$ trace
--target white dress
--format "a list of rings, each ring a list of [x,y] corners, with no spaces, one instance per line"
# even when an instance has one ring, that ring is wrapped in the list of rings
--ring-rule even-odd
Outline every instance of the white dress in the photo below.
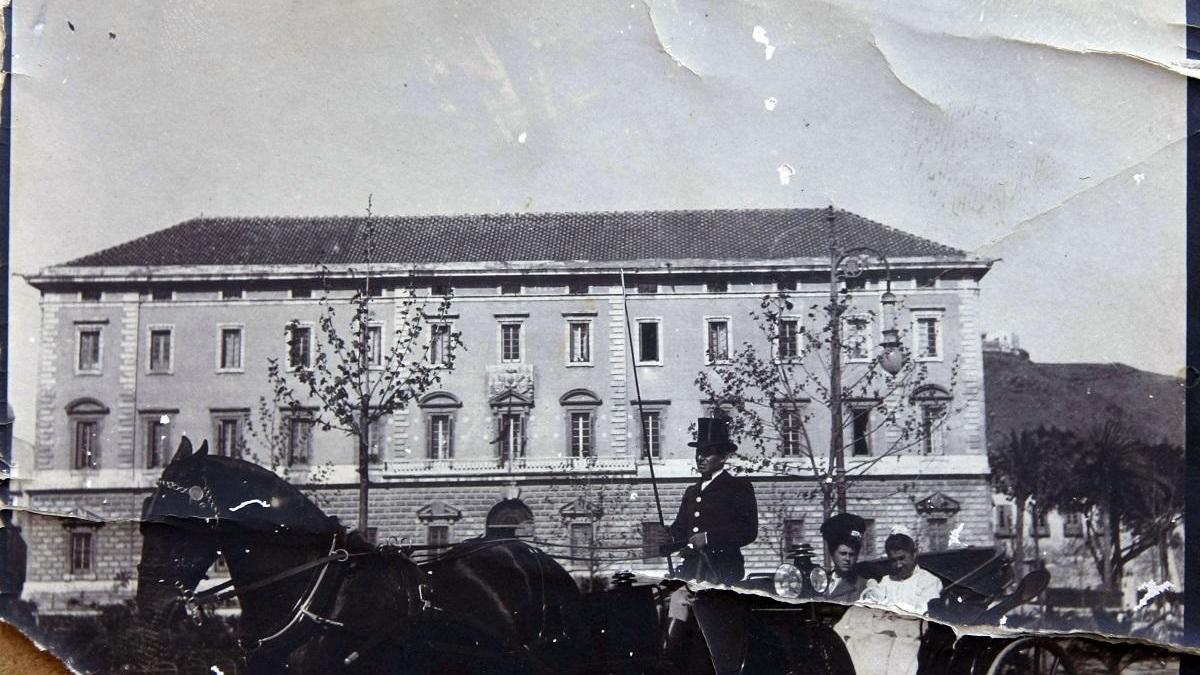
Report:
[[[834,627],[836,632],[842,637],[858,675],[915,675],[917,671],[917,659],[924,622],[920,619],[891,613],[883,609],[855,605],[850,607]],[[907,580],[896,581],[889,576],[878,582],[869,581],[861,599],[874,604],[893,607],[913,614],[926,614],[928,601],[939,596],[942,589],[942,581],[918,566]]]

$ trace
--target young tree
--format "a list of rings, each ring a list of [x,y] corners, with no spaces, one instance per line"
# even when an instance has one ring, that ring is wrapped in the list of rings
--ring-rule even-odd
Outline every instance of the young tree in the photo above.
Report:
[[[870,339],[877,321],[891,319],[872,309],[855,307],[853,291],[843,286],[829,305],[817,303],[798,309],[799,300],[786,290],[764,295],[757,310],[750,313],[760,339],[746,342],[731,354],[709,354],[712,364],[699,372],[695,382],[703,397],[730,417],[731,434],[749,441],[753,449],[743,449],[739,467],[744,470],[771,471],[781,475],[805,475],[817,478],[825,519],[835,511],[839,479],[846,487],[884,458],[909,451],[929,449],[955,411],[953,397],[958,371],[957,359],[951,364],[949,380],[939,387],[930,380],[926,364],[910,355],[903,331],[897,331],[898,341],[888,347],[899,352],[903,361],[896,374],[886,372]],[[834,408],[843,410],[841,447],[814,447],[809,431],[814,421],[830,425]],[[836,450],[854,457],[855,463],[839,478],[832,456]],[[835,394],[831,358],[834,349],[840,350],[840,389]],[[866,439],[885,440],[864,454]]]
[[[322,309],[314,332],[295,319],[286,326],[289,349],[288,364],[281,364],[277,358],[268,360],[268,375],[274,399],[293,414],[310,410],[313,424],[324,431],[339,430],[357,440],[357,468],[359,477],[358,530],[367,533],[372,431],[378,421],[407,408],[408,404],[439,384],[444,370],[451,368],[461,341],[461,333],[450,330],[446,318],[451,305],[451,293],[444,294],[431,312],[426,309],[431,302],[419,298],[412,287],[387,303],[372,285],[371,264],[374,225],[369,202],[364,233],[364,268],[360,274],[350,269],[351,298],[340,301],[329,283],[319,303]],[[374,309],[380,304],[394,311],[395,322],[391,346],[384,346],[382,322]],[[342,311],[350,313],[348,319],[338,317]]]

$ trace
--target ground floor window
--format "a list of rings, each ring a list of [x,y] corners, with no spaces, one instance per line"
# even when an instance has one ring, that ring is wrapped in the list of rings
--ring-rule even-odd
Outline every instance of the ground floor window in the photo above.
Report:
[[[93,541],[94,533],[89,531],[74,531],[69,533],[68,560],[68,566],[70,574],[83,574],[90,573],[94,567],[94,552]]]

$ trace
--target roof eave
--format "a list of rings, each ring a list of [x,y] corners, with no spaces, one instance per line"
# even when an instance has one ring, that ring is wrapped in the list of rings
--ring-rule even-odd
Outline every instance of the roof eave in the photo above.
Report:
[[[642,273],[646,272],[691,274],[718,271],[736,271],[746,273],[765,273],[789,271],[816,271],[828,269],[829,262],[826,258],[799,258],[750,260],[732,259],[652,259],[617,261],[504,261],[437,263],[376,263],[371,265],[372,274],[387,276],[458,276],[521,275],[533,272],[551,275]],[[261,265],[82,266],[51,266],[23,278],[35,288],[78,283],[106,283],[168,281],[176,282],[290,280],[310,279],[320,274],[333,278],[353,276],[362,265],[325,265],[301,264]],[[922,256],[888,259],[893,269],[973,270],[983,276],[995,260],[977,257]]]

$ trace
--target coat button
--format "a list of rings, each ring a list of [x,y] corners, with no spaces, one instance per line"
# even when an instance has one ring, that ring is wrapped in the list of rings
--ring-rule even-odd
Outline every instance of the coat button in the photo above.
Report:
[[[697,496],[695,500],[699,504],[702,500],[703,499],[699,496]]]
[[[698,518],[700,517],[700,513],[701,512],[697,511],[695,512],[694,513],[694,517]]]
[[[693,527],[693,531],[694,533],[699,532],[699,527]]]

